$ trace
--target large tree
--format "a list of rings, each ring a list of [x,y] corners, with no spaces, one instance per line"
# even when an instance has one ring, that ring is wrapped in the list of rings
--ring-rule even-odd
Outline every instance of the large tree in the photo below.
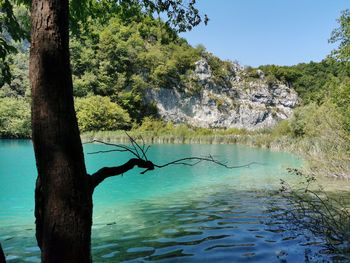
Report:
[[[149,170],[154,169],[153,163],[147,160],[146,156],[139,156],[122,165],[114,167],[104,167],[92,175],[87,174],[77,120],[74,109],[72,77],[70,67],[69,40],[69,22],[73,26],[88,17],[92,19],[101,17],[121,7],[128,11],[136,8],[150,15],[164,12],[169,18],[168,22],[178,31],[189,30],[200,23],[201,19],[195,6],[195,0],[184,1],[180,0],[101,0],[97,1],[91,0],[80,1],[76,0],[31,0],[30,68],[30,78],[32,93],[32,136],[38,173],[35,192],[36,238],[42,253],[42,262],[59,263],[92,262],[90,248],[93,204],[92,197],[94,190],[105,178],[121,174],[137,166],[145,168]],[[13,14],[10,0],[1,0],[1,11],[7,14],[8,19],[1,24],[1,31],[16,40],[24,36]],[[12,50],[6,39],[0,37],[0,58],[4,60],[4,55]],[[8,69],[4,67],[3,72],[8,73]],[[108,9],[99,13],[103,8]],[[72,8],[69,16],[70,4]]]

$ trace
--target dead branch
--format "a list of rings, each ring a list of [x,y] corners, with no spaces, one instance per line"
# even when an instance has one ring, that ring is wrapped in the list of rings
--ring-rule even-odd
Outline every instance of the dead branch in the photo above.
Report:
[[[178,159],[161,165],[155,164],[147,158],[147,152],[150,148],[149,144],[146,148],[143,138],[141,136],[142,145],[138,144],[136,140],[126,133],[132,146],[128,146],[120,144],[109,143],[98,140],[94,140],[86,143],[100,143],[106,145],[115,147],[114,149],[98,151],[87,153],[90,154],[96,154],[114,152],[128,152],[137,157],[131,159],[123,165],[112,167],[104,167],[99,170],[91,176],[91,182],[93,189],[99,185],[102,181],[109,177],[121,175],[128,171],[132,169],[136,166],[140,168],[144,168],[146,169],[140,173],[143,174],[156,168],[163,168],[172,165],[178,165],[193,166],[198,164],[202,162],[210,162],[228,169],[240,168],[249,167],[254,164],[259,164],[256,162],[251,162],[243,165],[231,166],[224,162],[222,162],[216,159],[211,155],[206,156],[202,157],[187,157]]]
[[[122,165],[114,167],[104,167],[99,170],[91,176],[91,185],[93,190],[96,187],[103,181],[107,178],[110,177],[124,174],[126,172],[132,169],[136,166],[140,168],[144,168],[147,169],[140,173],[143,174],[148,171],[150,170],[154,170],[154,165],[152,162],[141,159],[135,158],[133,158],[129,160],[129,161]]]
[[[135,156],[140,159],[142,159],[137,151],[134,149],[125,145],[109,143],[98,140],[92,140],[92,141],[84,143],[84,144],[95,143],[100,143],[109,146],[113,146],[118,148],[116,149],[109,150],[103,151],[98,151],[87,153],[90,154],[95,154],[113,152],[129,152]]]
[[[154,164],[154,166],[158,168],[162,168],[171,165],[184,165],[193,166],[199,163],[204,161],[209,162],[211,162],[224,167],[228,169],[241,168],[248,167],[254,164],[259,164],[256,162],[252,162],[242,165],[234,166],[230,166],[223,162],[221,162],[215,159],[210,155],[206,157],[189,157],[183,158],[173,161],[167,163],[162,165],[158,165]],[[197,161],[193,163],[187,163],[192,161]]]

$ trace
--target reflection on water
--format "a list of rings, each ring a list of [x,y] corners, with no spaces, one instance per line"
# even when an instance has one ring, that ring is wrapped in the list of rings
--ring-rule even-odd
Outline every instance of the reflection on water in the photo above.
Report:
[[[300,165],[300,161],[288,154],[270,152],[229,145],[157,145],[150,154],[150,158],[162,163],[175,158],[212,153],[235,165],[255,160],[262,164],[248,168],[231,170],[206,164],[202,164],[195,167],[174,167],[139,176],[138,171],[130,172],[127,176],[109,179],[96,192],[94,198],[95,203],[92,248],[94,262],[250,262],[310,262],[331,261],[342,258],[337,255],[332,254],[323,247],[323,240],[312,236],[305,229],[289,230],[279,215],[287,208],[282,198],[271,193],[278,187],[279,178],[286,178],[285,168]],[[10,145],[0,141],[0,186],[8,185],[0,199],[0,238],[9,262],[40,262],[40,253],[35,242],[32,209],[32,201],[35,173],[31,144],[25,141]],[[102,166],[113,165],[117,160],[122,162],[130,158],[116,153],[108,155],[86,156],[89,172],[94,171]],[[106,146],[88,145],[84,152],[96,150]],[[4,167],[5,161],[16,163],[14,170]],[[27,155],[24,162],[15,157],[21,154]],[[16,185],[20,180],[26,187]]]

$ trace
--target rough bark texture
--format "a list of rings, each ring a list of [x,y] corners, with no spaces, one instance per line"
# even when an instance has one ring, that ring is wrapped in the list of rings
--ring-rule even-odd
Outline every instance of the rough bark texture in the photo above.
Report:
[[[69,55],[68,10],[68,0],[32,0],[31,20],[32,24],[30,59],[30,79],[32,87],[32,135],[38,173],[35,194],[36,237],[42,252],[42,262],[63,263],[91,262],[90,248],[92,217],[92,191],[89,178],[86,172],[81,142],[73,103],[72,84]]]

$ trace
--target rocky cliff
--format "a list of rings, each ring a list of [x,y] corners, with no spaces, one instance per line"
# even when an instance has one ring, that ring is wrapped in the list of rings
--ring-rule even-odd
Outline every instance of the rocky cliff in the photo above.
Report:
[[[298,97],[296,93],[293,89],[282,83],[270,83],[266,80],[263,72],[259,70],[255,71],[256,78],[249,77],[245,68],[236,63],[232,63],[232,65],[227,76],[219,81],[213,74],[208,62],[204,59],[202,59],[196,63],[193,79],[199,87],[194,93],[193,89],[177,87],[147,90],[146,101],[155,103],[158,109],[159,114],[164,120],[176,123],[187,123],[196,127],[229,128],[245,128],[251,130],[273,126],[280,120],[288,118],[292,115],[293,109],[298,104]]]

